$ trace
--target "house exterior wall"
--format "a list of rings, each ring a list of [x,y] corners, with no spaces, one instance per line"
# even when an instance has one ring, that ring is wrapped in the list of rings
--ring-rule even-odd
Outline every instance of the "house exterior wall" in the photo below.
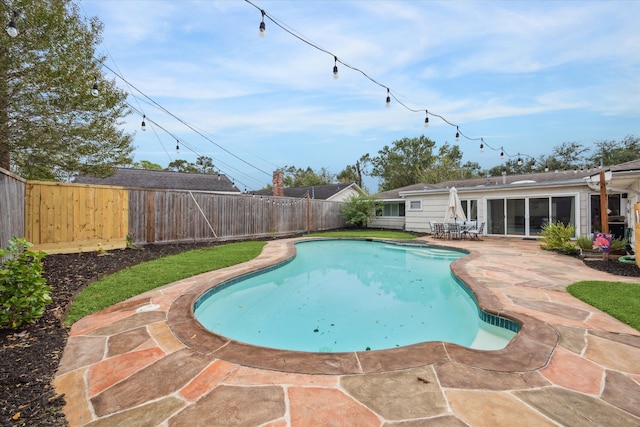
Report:
[[[407,205],[405,213],[406,227],[406,231],[423,232],[431,232],[429,225],[430,221],[443,221],[447,206],[449,197],[448,193],[442,193],[438,194],[432,194],[415,196],[407,196]],[[422,207],[418,210],[409,208],[409,205],[412,200],[420,200]]]
[[[593,192],[585,185],[568,185],[564,186],[544,187],[538,186],[525,186],[492,188],[472,189],[458,188],[458,195],[461,200],[478,200],[478,223],[487,222],[487,201],[493,199],[517,199],[531,197],[538,197],[542,198],[567,196],[575,197],[576,221],[576,234],[580,235],[588,232],[587,213],[589,195]],[[407,231],[424,232],[431,232],[429,221],[443,221],[449,196],[449,192],[420,192],[422,193],[404,194],[408,206],[412,200],[419,200],[423,203],[420,210],[412,210],[407,207],[406,214],[406,227]]]
[[[368,228],[372,228],[391,229],[400,230],[404,229],[405,225],[405,217],[395,216],[378,216],[369,222]]]
[[[344,189],[331,197],[327,199],[328,201],[341,202],[347,201],[350,197],[360,195],[360,193],[357,189],[352,186],[351,186]]]

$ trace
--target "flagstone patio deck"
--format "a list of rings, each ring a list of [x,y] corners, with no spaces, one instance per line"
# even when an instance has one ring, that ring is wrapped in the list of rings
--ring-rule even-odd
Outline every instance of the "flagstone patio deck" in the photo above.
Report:
[[[564,287],[578,280],[640,281],[636,279],[613,276],[587,268],[580,260],[540,250],[538,241],[514,239],[436,242],[426,236],[420,240],[465,249],[471,253],[452,264],[453,271],[475,292],[483,309],[522,322],[523,328],[506,349],[498,351],[473,350],[446,343],[426,343],[393,350],[337,354],[314,354],[269,350],[231,341],[204,331],[191,316],[191,304],[202,290],[236,275],[253,271],[293,255],[292,240],[270,241],[260,257],[245,264],[189,278],[139,296],[84,318],[73,325],[54,383],[57,391],[66,395],[65,413],[71,426],[345,426],[640,426],[640,333],[567,294]]]

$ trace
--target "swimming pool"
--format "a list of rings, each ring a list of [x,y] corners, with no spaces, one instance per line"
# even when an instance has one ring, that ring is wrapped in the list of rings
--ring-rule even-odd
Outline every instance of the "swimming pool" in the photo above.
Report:
[[[211,289],[196,301],[194,308],[195,316],[204,327],[222,336],[250,344],[277,349],[312,352],[343,352],[388,349],[428,341],[446,341],[473,348],[491,350],[505,347],[518,330],[518,324],[480,311],[472,293],[451,274],[450,263],[466,254],[461,252],[422,245],[356,240],[316,240],[297,243],[295,257],[288,262],[225,282]],[[507,327],[494,326],[501,323]]]

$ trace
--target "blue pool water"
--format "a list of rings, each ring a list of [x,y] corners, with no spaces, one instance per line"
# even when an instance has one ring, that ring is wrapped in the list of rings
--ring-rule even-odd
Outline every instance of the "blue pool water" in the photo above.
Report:
[[[450,263],[464,255],[460,252],[418,245],[399,245],[381,242],[357,240],[317,240],[296,243],[297,254],[292,260],[276,267],[229,281],[209,290],[195,304],[195,317],[208,329],[223,336],[246,343],[272,348],[314,352],[342,352],[386,349],[429,341],[446,341],[473,348],[488,349],[504,348],[515,334],[516,327],[509,321],[512,330],[495,326],[481,320],[479,314],[495,323],[496,317],[479,311],[472,294],[451,274]]]

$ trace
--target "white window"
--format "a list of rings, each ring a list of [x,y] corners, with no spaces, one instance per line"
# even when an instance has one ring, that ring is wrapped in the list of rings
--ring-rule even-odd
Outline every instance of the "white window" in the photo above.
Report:
[[[422,210],[422,200],[410,200],[409,203],[409,207],[408,209],[412,211]]]

